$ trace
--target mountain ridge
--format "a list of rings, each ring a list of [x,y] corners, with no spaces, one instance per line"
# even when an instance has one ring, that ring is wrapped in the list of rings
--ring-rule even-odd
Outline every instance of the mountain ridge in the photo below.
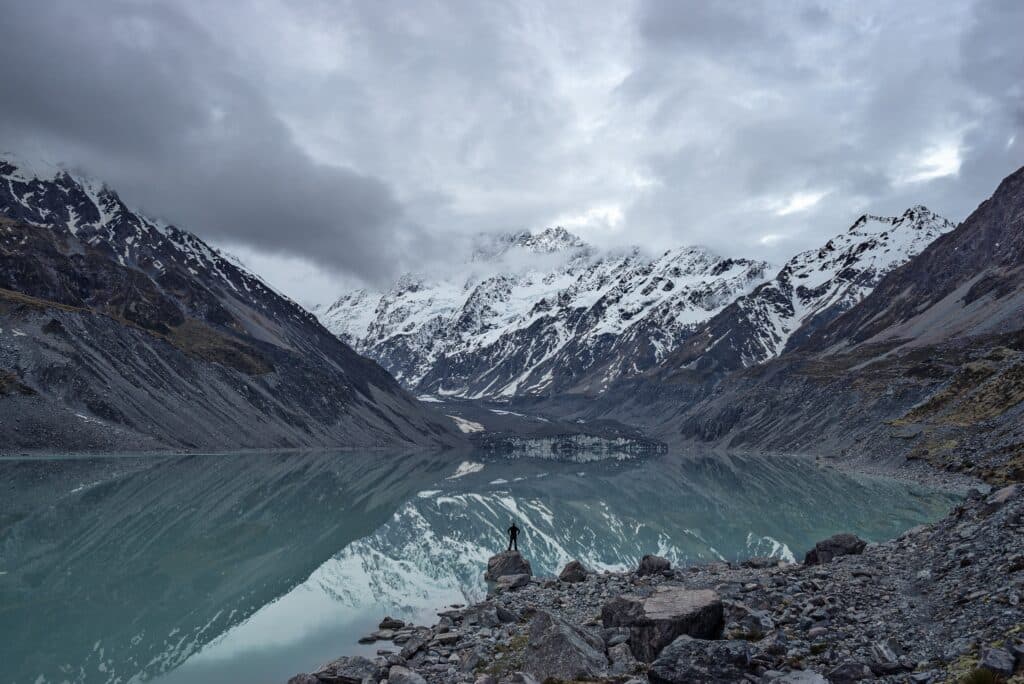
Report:
[[[330,445],[443,444],[461,441],[450,422],[418,404],[377,364],[358,355],[319,325],[316,317],[189,232],[150,219],[128,208],[113,190],[58,169],[41,177],[0,157],[0,329],[0,367],[22,391],[3,398],[9,447],[117,448],[124,442],[144,448],[227,448]]]
[[[474,248],[469,266],[491,265],[491,270],[459,280],[405,274],[387,291],[356,290],[317,312],[326,326],[360,351],[380,361],[406,386],[422,393],[473,398],[498,398],[524,394],[547,394],[572,388],[582,376],[600,370],[599,386],[622,375],[640,372],[664,357],[692,327],[762,280],[766,262],[720,257],[698,247],[679,248],[648,258],[639,249],[603,255],[563,228],[556,227],[534,234],[525,231],[492,238],[488,246]],[[629,355],[630,364],[616,364],[616,359]],[[533,256],[560,258],[548,263]]]

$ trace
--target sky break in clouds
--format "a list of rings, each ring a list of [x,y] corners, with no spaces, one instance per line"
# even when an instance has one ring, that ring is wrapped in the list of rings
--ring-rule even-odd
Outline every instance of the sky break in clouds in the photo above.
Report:
[[[400,272],[446,265],[468,234],[563,225],[598,245],[638,244],[654,251],[681,244],[703,244],[720,253],[783,261],[797,251],[818,245],[865,212],[892,214],[918,202],[960,221],[1024,160],[1024,3],[1013,1],[909,2],[335,2],[326,0],[245,2],[0,0],[6,30],[0,57],[0,149],[70,165],[108,182],[130,203],[228,248],[277,285],[305,303],[326,302],[357,282],[385,283]]]

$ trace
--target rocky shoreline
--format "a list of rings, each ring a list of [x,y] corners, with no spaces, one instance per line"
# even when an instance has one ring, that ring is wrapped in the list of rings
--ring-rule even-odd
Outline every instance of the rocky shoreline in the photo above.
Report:
[[[801,563],[787,564],[769,558],[677,568],[654,556],[645,557],[636,571],[593,574],[574,561],[556,579],[533,578],[523,558],[503,553],[491,560],[490,576],[497,578],[485,602],[442,610],[435,626],[413,626],[387,617],[376,634],[366,637],[380,645],[377,657],[346,656],[290,680],[290,684],[503,684],[583,680],[665,684],[692,682],[849,682],[865,680],[889,682],[1024,682],[1024,486],[1017,483],[985,495],[976,489],[942,521],[909,530],[897,539],[881,544],[867,544],[848,534],[821,541]]]

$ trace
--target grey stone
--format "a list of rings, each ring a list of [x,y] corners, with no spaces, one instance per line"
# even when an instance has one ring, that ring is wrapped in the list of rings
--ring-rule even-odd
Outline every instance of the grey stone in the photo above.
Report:
[[[307,673],[303,673],[291,677],[286,684],[320,684],[320,680],[315,676]]]
[[[988,648],[982,650],[981,657],[979,661],[979,667],[989,670],[996,674],[1008,677],[1014,674],[1016,666],[1016,660],[1013,654],[1003,648]]]
[[[1021,495],[1024,490],[1020,484],[1011,484],[1000,489],[990,495],[986,498],[982,512],[988,516],[1004,506],[1005,504]]]
[[[627,642],[630,636],[630,629],[623,627],[606,628],[603,633],[606,645],[606,646],[610,647],[625,643]]]
[[[694,639],[684,634],[665,647],[648,671],[649,681],[653,684],[689,684],[693,682],[720,683],[741,681],[750,668],[753,655],[753,650],[749,642],[738,640],[710,640]]]
[[[386,616],[380,623],[378,627],[382,630],[386,629],[397,630],[404,628],[407,624],[402,620]]]
[[[752,557],[745,560],[741,563],[742,567],[756,569],[764,569],[776,567],[779,565],[779,559],[771,557]]]
[[[458,661],[458,668],[460,672],[468,673],[473,671],[479,665],[484,662],[486,654],[479,648],[468,649],[463,651]]]
[[[855,682],[867,679],[873,679],[874,675],[870,669],[866,664],[855,661],[844,661],[828,672],[827,677],[834,684],[846,684],[850,682]]]
[[[1016,666],[1019,668],[1024,668],[1024,643],[1014,643],[1009,646],[1009,649],[1016,659]]]
[[[634,673],[639,665],[632,653],[627,643],[620,643],[612,646],[608,650],[608,657],[610,664],[608,672],[613,676],[619,676]]]
[[[426,684],[426,680],[419,673],[402,666],[392,666],[389,671],[388,676],[389,684]]]
[[[400,653],[400,654],[404,659],[408,660],[427,644],[427,639],[423,636],[417,634],[409,638],[404,645]]]
[[[607,668],[607,660],[604,653],[604,641],[597,636],[545,611],[537,611],[531,620],[528,631],[528,640],[523,659],[524,669],[542,681],[551,678],[566,680],[593,679],[603,676]]]
[[[496,585],[496,591],[507,591],[518,588],[524,587],[530,583],[531,577],[529,574],[515,574],[513,575],[504,575],[498,578]]]
[[[681,635],[686,635],[703,639],[715,639],[721,635],[723,619],[723,605],[716,592],[709,590],[690,590],[682,588],[660,587],[647,597],[625,595],[614,598],[603,606],[601,616],[604,627],[626,627],[630,629],[629,644],[635,657],[644,662],[652,662],[664,647]]]
[[[782,655],[786,653],[788,648],[789,642],[788,638],[783,630],[777,629],[768,634],[758,642],[758,647],[765,652],[774,655]]]
[[[495,555],[488,560],[487,569],[485,573],[485,579],[489,581],[497,581],[501,576],[526,574],[528,577],[532,575],[532,569],[529,562],[517,551],[507,551]]]
[[[382,669],[376,664],[363,656],[352,656],[338,658],[319,669],[315,675],[322,684],[360,684],[367,680],[375,682],[382,678]]]
[[[540,684],[540,682],[528,672],[515,672],[500,679],[499,684]]]
[[[783,673],[779,672],[767,673],[762,677],[762,681],[774,684],[829,684],[829,680],[820,674],[810,670],[797,670]]]
[[[829,563],[836,557],[846,555],[854,555],[861,554],[868,543],[853,534],[841,533],[816,543],[815,547],[805,555],[804,565],[813,565]]]
[[[460,640],[462,635],[456,631],[450,631],[439,634],[435,637],[434,641],[443,646],[449,646],[455,644]]]
[[[586,567],[578,560],[573,560],[568,563],[559,574],[559,580],[570,583],[576,583],[585,581],[589,573]]]
[[[641,576],[648,575],[657,574],[671,569],[671,563],[665,558],[649,554],[644,556],[641,560],[636,573]]]

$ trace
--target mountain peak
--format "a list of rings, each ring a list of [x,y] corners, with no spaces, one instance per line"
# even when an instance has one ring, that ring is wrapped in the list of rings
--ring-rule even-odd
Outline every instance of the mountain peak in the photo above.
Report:
[[[547,253],[588,247],[586,243],[577,236],[560,226],[547,228],[539,233],[520,233],[514,244],[538,252],[543,252]]]
[[[852,235],[869,233],[874,234],[888,232],[898,228],[908,228],[917,231],[924,230],[936,230],[940,232],[947,232],[955,227],[954,223],[929,209],[923,205],[914,205],[907,209],[899,216],[885,216],[869,214],[865,214],[858,218],[850,227],[847,232]]]

